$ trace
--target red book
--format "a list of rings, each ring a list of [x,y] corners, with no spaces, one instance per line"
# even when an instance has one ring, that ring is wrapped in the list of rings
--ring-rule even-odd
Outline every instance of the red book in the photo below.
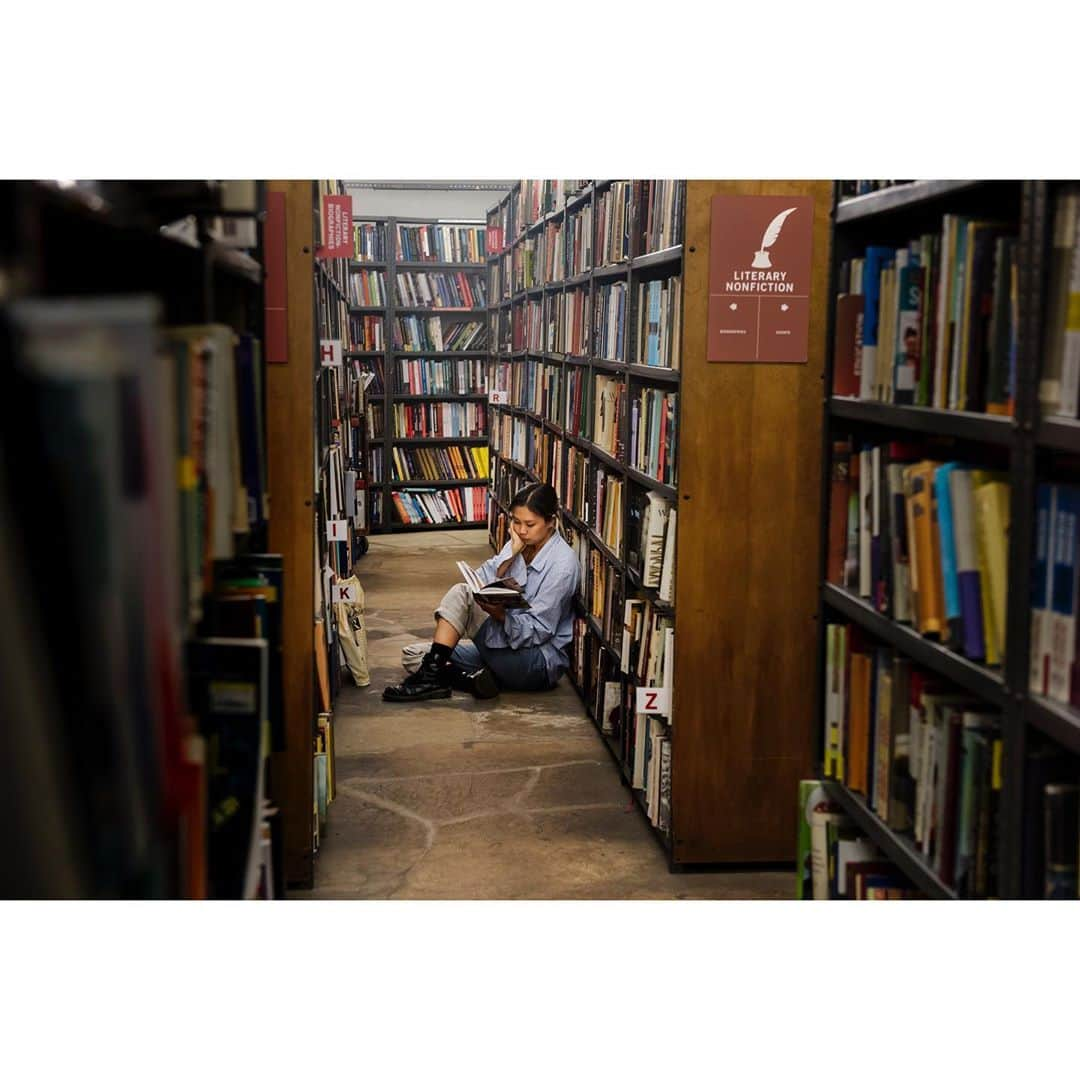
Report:
[[[833,378],[833,394],[837,396],[858,397],[861,374],[861,333],[864,305],[863,295],[844,294],[837,297],[836,308]]]

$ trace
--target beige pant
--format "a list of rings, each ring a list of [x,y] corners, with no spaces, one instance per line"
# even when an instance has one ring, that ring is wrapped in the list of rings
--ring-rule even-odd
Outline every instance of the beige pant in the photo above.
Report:
[[[475,602],[472,591],[466,583],[462,582],[450,587],[433,613],[436,620],[441,617],[453,626],[464,639],[472,639],[489,616]],[[430,649],[430,643],[418,643],[403,646],[402,651],[402,667],[411,674],[418,670],[423,658]]]

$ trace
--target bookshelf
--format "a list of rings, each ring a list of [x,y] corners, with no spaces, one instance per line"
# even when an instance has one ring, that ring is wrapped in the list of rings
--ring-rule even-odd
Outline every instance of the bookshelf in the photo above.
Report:
[[[787,793],[812,763],[813,715],[804,687],[813,681],[816,549],[792,551],[783,536],[816,531],[820,417],[815,403],[823,365],[825,261],[815,275],[810,363],[780,367],[707,364],[706,347],[711,198],[718,193],[815,195],[814,247],[820,253],[828,246],[828,184],[680,182],[664,215],[648,216],[649,192],[641,181],[544,182],[548,202],[537,199],[538,181],[521,181],[488,215],[489,316],[492,477],[489,541],[497,550],[505,540],[508,506],[514,490],[533,480],[552,482],[560,494],[562,534],[577,548],[583,569],[570,677],[673,869],[704,865],[790,861],[796,818]],[[642,504],[653,494],[676,510],[674,585],[645,587],[639,557]],[[622,671],[628,600],[657,625],[673,631],[662,672]],[[634,418],[662,403],[675,428],[662,469],[635,459]],[[622,491],[615,536],[582,486],[595,483],[599,471]],[[647,682],[673,691],[667,717],[639,722],[634,691]],[[644,363],[650,311],[666,310],[667,363]],[[598,387],[605,403],[615,402],[615,422],[597,426]],[[765,686],[759,664],[765,641],[775,661]],[[780,425],[789,437],[779,443],[771,433]],[[747,402],[753,402],[754,424],[747,423]]]
[[[1036,181],[916,181],[845,199],[835,193],[826,377],[823,500],[827,509],[840,477],[832,445],[850,438],[852,447],[913,440],[922,457],[982,470],[984,481],[1008,484],[1004,541],[991,538],[992,529],[978,517],[972,529],[985,554],[1000,543],[1007,577],[1001,616],[987,611],[998,591],[986,554],[979,555],[977,604],[960,608],[959,631],[925,634],[924,567],[941,561],[944,591],[951,575],[943,554],[953,549],[935,533],[932,547],[919,549],[908,530],[894,531],[896,556],[884,563],[892,577],[881,594],[860,595],[851,578],[836,581],[842,514],[839,495],[826,517],[822,545],[819,653],[819,774],[845,810],[928,896],[950,898],[967,895],[956,883],[965,826],[961,817],[952,841],[956,804],[981,799],[988,783],[988,813],[996,836],[985,857],[997,876],[992,894],[1007,899],[1042,895],[1044,783],[1080,781],[1080,710],[1065,700],[1054,700],[1035,687],[1033,617],[1037,583],[1048,563],[1038,564],[1040,495],[1048,486],[1077,484],[1077,422],[1040,406],[1040,386],[1052,362],[1050,294],[1055,282],[1054,220],[1058,202],[1069,192],[1064,184]],[[828,623],[859,627],[871,649],[886,645],[899,661],[928,674],[970,706],[983,720],[998,762],[987,779],[950,774],[931,799],[934,836],[927,840],[903,807],[884,809],[877,777],[878,801],[852,788],[856,777],[837,774],[836,752],[850,767],[852,731],[830,738],[829,713],[832,661],[827,652]],[[991,415],[954,397],[933,407],[840,397],[851,353],[843,313],[851,263],[877,244],[899,250],[916,238],[941,235],[939,243],[921,243],[920,376],[929,362],[932,379],[944,360],[951,375],[983,387],[985,397],[974,404],[1001,413]],[[871,753],[883,754],[890,781],[912,777],[915,805],[928,781],[923,770],[903,761],[928,722],[926,701],[918,700],[910,709],[912,729],[883,733],[880,724],[868,736]],[[942,283],[952,280],[960,304],[953,313],[962,320],[967,295],[987,296],[980,310],[999,320],[981,342],[968,327],[955,350],[942,352],[942,338],[922,334],[941,325]],[[973,251],[960,280],[945,262],[946,215],[950,215]],[[993,261],[979,269],[978,229],[965,221],[1002,223]],[[935,528],[944,512],[958,529],[956,488],[940,489],[936,470],[933,507]],[[913,558],[918,563],[914,608],[899,600]],[[1008,358],[1007,396],[994,398],[992,371]],[[1067,585],[1060,610],[1065,621],[1075,618],[1076,600]],[[962,572],[962,534],[952,533],[958,572]],[[994,624],[1004,649],[989,649]],[[965,632],[977,623],[985,629],[973,639]],[[959,760],[965,768],[970,750],[963,742]],[[850,722],[850,703],[835,714]],[[885,313],[887,292],[874,306]],[[882,340],[877,337],[877,362],[881,364]],[[904,503],[915,497],[905,485]],[[975,472],[976,496],[983,482]],[[951,757],[933,762],[944,769]],[[1066,674],[1073,657],[1063,656]]]
[[[339,206],[334,220],[326,207],[346,195],[341,181],[270,181],[267,229],[273,257],[268,264],[268,320],[283,305],[268,384],[268,418],[271,473],[276,491],[270,541],[284,559],[289,582],[283,619],[286,740],[273,762],[285,793],[285,867],[290,888],[311,888],[314,883],[314,864],[334,792],[333,706],[348,669],[340,660],[334,589],[353,575],[355,563],[366,552],[368,526],[366,497],[368,449],[364,418],[368,404],[362,365],[349,348],[349,261],[351,215]],[[311,281],[311,292],[295,286],[282,295],[269,286],[286,282]]]
[[[482,287],[486,269],[483,222],[370,216],[354,219],[357,250],[349,268],[354,277],[373,268],[384,275],[382,303],[349,308],[353,317],[368,316],[383,320],[383,350],[351,353],[366,367],[379,370],[383,392],[371,400],[379,415],[368,417],[380,434],[371,437],[371,446],[381,463],[381,481],[372,487],[371,511],[373,532],[403,532],[450,526],[483,528],[487,519],[487,505],[474,504],[473,489],[486,487],[486,476],[463,475],[458,481],[434,481],[430,477],[478,471],[473,449],[487,451],[487,419],[483,375],[484,348],[440,349],[405,348],[408,332],[423,333],[427,320],[435,318],[447,339],[474,320],[486,324],[486,305]],[[415,480],[398,477],[397,460],[404,455]],[[360,254],[381,251],[379,258],[360,258]],[[402,521],[405,512],[420,521]],[[410,504],[399,509],[398,500]]]
[[[267,548],[264,380],[262,187],[255,182],[17,182],[0,185],[0,354],[6,377],[0,412],[0,565],[8,630],[0,671],[11,718],[1,755],[8,831],[6,897],[92,899],[245,897],[282,893],[279,855],[281,791],[266,769],[267,744],[276,739],[276,640],[270,627],[255,641],[249,621],[251,598],[232,594],[240,575],[252,585],[273,562]],[[218,679],[238,679],[245,694],[243,726],[253,737],[220,752],[221,741],[239,734],[205,690]],[[230,798],[242,838],[213,817]]]

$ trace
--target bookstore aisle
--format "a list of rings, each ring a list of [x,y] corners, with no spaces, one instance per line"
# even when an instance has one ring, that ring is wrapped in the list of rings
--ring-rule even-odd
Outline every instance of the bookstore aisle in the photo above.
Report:
[[[550,694],[502,694],[486,702],[456,693],[452,699],[405,707],[381,701],[382,687],[401,678],[400,647],[430,638],[434,602],[456,579],[456,560],[476,565],[491,554],[483,531],[452,531],[373,536],[359,573],[365,590],[370,686],[342,688],[335,707],[337,795],[315,865],[315,889],[289,893],[296,899],[662,899],[666,898],[785,899],[794,895],[791,872],[669,873],[666,858],[566,677]]]

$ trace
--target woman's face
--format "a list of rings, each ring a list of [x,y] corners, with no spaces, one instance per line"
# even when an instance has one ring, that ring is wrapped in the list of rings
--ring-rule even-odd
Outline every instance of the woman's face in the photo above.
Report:
[[[525,546],[533,546],[547,539],[554,532],[554,521],[548,521],[544,517],[525,507],[515,507],[512,512],[511,519],[513,530]]]

